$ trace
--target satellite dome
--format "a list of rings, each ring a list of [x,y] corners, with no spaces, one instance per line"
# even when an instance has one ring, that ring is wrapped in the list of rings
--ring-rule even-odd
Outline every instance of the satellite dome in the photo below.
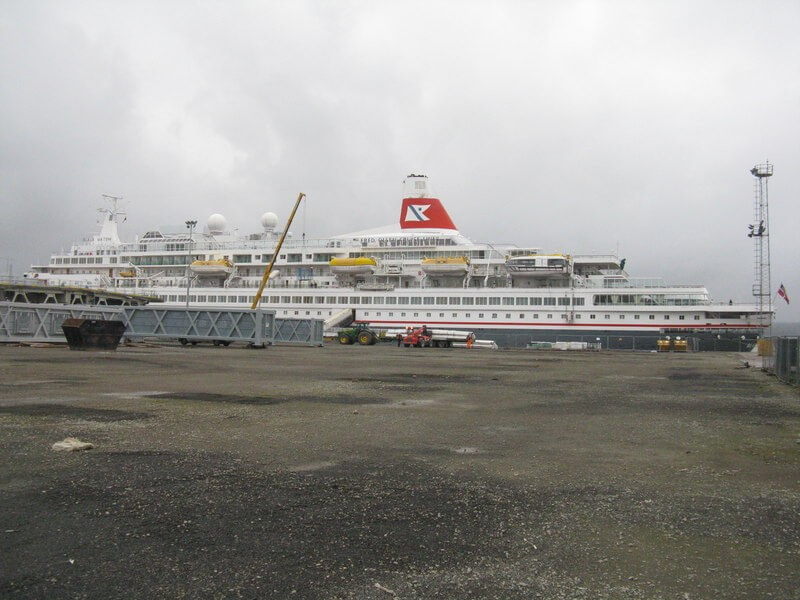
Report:
[[[265,212],[261,217],[261,224],[265,230],[271,230],[276,228],[278,224],[278,218],[276,214],[272,212]]]
[[[227,226],[227,221],[223,215],[216,213],[209,217],[207,222],[207,226],[209,233],[214,234],[219,234],[224,232]]]

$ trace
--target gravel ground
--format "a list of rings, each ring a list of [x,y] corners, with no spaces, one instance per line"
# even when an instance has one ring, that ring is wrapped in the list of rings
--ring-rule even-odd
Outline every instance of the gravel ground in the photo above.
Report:
[[[800,599],[800,394],[728,354],[575,353],[398,348],[394,346],[250,349],[176,346],[127,346],[114,353],[71,352],[64,348],[0,347],[0,596],[16,598],[308,598],[312,599],[523,598]],[[95,444],[91,451],[52,452],[51,445],[70,435]]]

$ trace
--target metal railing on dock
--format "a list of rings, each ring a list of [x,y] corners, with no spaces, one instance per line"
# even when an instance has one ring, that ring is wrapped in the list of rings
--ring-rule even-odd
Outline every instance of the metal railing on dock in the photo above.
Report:
[[[788,384],[800,385],[800,337],[774,337],[768,338],[769,344],[768,352],[762,359],[763,370],[775,375],[780,380]]]

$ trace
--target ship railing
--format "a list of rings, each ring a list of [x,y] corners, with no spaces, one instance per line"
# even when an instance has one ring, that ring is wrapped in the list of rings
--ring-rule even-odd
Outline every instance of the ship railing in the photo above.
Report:
[[[44,286],[52,285],[46,280],[35,278],[8,276],[0,276],[0,283],[12,285]]]

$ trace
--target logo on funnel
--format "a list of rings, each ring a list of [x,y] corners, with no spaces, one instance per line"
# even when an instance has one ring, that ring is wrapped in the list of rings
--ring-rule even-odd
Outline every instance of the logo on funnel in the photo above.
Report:
[[[430,229],[437,229],[435,228],[456,230],[456,227],[450,218],[439,199],[433,198],[405,198],[401,209],[400,224],[402,228],[407,229],[421,228]]]

